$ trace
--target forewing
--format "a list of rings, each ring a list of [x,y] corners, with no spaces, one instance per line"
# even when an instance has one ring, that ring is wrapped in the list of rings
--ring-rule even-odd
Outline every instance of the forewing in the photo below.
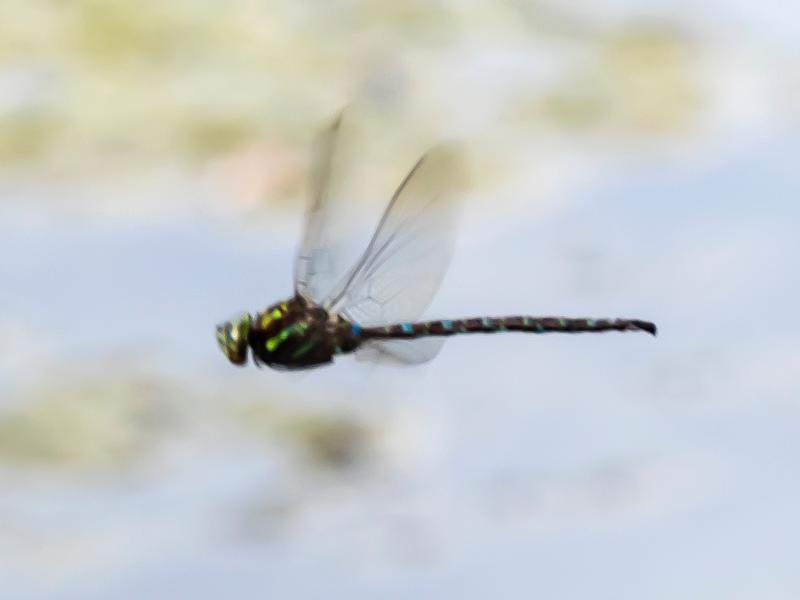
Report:
[[[458,197],[465,187],[465,171],[461,155],[453,145],[441,145],[432,149],[419,160],[395,192],[366,250],[356,264],[335,288],[325,304],[329,311],[340,313],[363,326],[375,326],[418,319],[429,305],[440,285],[449,263],[455,238]],[[414,363],[430,360],[438,352],[443,340],[429,339],[414,341],[372,341],[364,347],[360,357],[375,360]]]
[[[321,303],[324,297],[329,294],[346,270],[341,268],[331,234],[331,181],[333,173],[337,147],[340,136],[342,118],[340,114],[319,136],[316,142],[310,176],[310,186],[307,203],[303,236],[296,257],[294,274],[295,292],[316,303]]]
[[[432,300],[442,281],[451,257],[455,238],[458,197],[464,188],[465,171],[460,153],[453,145],[441,145],[432,149],[417,162],[396,191],[363,255],[325,301],[325,306],[331,311],[345,314],[363,326],[382,325],[400,321],[410,321],[419,318]]]

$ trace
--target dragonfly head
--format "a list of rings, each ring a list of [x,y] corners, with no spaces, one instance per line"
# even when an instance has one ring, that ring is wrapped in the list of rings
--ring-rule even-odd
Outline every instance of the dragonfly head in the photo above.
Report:
[[[252,317],[247,313],[243,313],[242,315],[230,321],[217,325],[216,330],[216,337],[218,345],[227,358],[234,364],[239,365],[244,365],[247,359],[248,340],[251,327]]]

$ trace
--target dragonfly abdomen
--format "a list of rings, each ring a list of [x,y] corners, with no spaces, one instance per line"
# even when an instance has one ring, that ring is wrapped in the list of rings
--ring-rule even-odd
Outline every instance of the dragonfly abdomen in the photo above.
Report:
[[[602,319],[546,317],[511,316],[509,317],[490,317],[399,323],[383,327],[364,328],[361,335],[365,338],[382,339],[411,339],[429,336],[447,336],[465,333],[493,333],[507,331],[513,331],[533,333],[573,333],[619,331],[645,331],[655,336],[657,330],[653,323],[636,319]]]

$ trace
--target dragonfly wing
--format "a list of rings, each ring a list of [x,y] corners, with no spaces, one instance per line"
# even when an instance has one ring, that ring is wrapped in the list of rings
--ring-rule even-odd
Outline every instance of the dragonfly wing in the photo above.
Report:
[[[354,353],[358,360],[408,365],[420,364],[431,360],[438,354],[446,338],[422,338],[414,340],[372,340],[365,343]]]
[[[337,284],[323,305],[330,311],[343,314],[365,327],[418,319],[430,303],[441,283],[452,255],[459,195],[465,184],[465,172],[460,154],[452,145],[442,145],[432,149],[419,160],[397,189],[365,251],[350,272]]]
[[[396,191],[363,255],[324,302],[329,311],[340,313],[363,326],[374,326],[417,320],[429,305],[440,285],[449,264],[455,239],[458,198],[465,185],[465,171],[460,153],[452,145],[441,145],[432,149],[419,160]],[[443,342],[440,338],[414,341],[392,340],[368,342],[360,353],[362,359],[413,364],[428,361],[437,354]]]
[[[340,114],[319,136],[316,142],[310,177],[310,186],[307,204],[303,237],[296,256],[294,274],[295,292],[318,304],[328,295],[347,269],[340,269],[340,262],[331,233],[331,181],[333,174],[337,145],[339,141],[342,117]]]

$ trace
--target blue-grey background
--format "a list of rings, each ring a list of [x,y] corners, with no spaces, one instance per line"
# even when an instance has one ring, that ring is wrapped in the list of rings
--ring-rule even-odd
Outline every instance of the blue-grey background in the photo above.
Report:
[[[800,81],[798,13],[789,3],[721,0],[706,3],[605,0],[583,9],[559,2],[250,2],[72,2],[5,0],[0,18],[0,598],[332,598],[797,598],[800,594],[800,402],[797,303]],[[231,367],[214,345],[213,324],[241,310],[257,310],[289,294],[311,144],[319,128],[345,104],[364,115],[377,133],[356,162],[371,197],[359,198],[353,228],[368,233],[391,188],[426,142],[457,136],[469,150],[472,177],[452,266],[428,314],[432,318],[514,313],[641,317],[658,322],[660,335],[462,337],[450,340],[434,362],[415,368],[379,367],[342,357],[334,367],[292,374]]]

